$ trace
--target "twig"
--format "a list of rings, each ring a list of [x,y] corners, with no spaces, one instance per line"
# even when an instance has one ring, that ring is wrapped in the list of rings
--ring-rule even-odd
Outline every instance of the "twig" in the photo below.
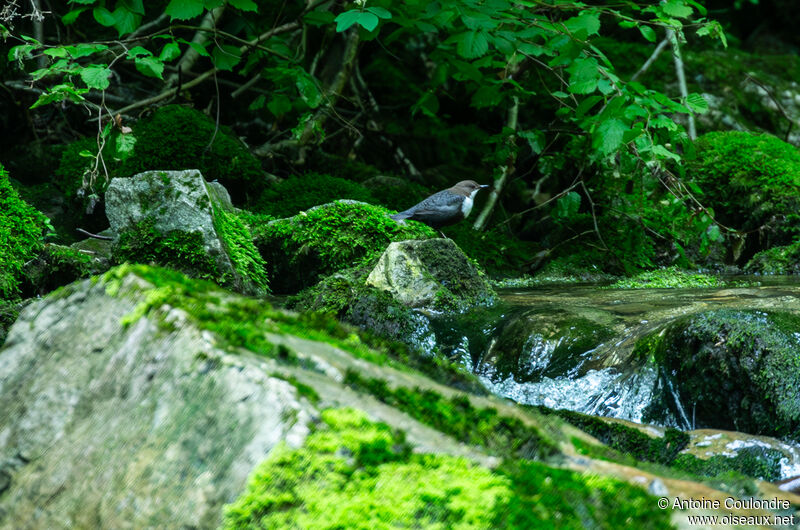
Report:
[[[657,59],[669,43],[669,38],[664,38],[657,46],[649,58],[645,62],[637,72],[631,77],[630,82],[635,81],[638,77],[646,72],[649,68]]]
[[[197,27],[191,42],[199,46],[203,45],[207,39],[206,31],[213,31],[217,20],[221,17],[225,9],[224,4],[223,6],[210,10],[203,19],[199,27]],[[178,71],[189,72],[201,55],[190,45],[176,65]],[[170,87],[174,86],[178,79],[178,74],[174,73],[166,81],[166,86]]]
[[[672,45],[672,50],[676,74],[683,104],[685,104],[688,98],[688,92],[684,69],[684,65],[676,32],[672,29],[667,29],[667,39],[669,39]],[[695,140],[697,136],[695,120],[693,113],[688,113],[688,134],[691,140]]]
[[[76,231],[91,238],[102,240],[106,240],[110,241],[114,239],[113,237],[100,235],[91,233],[81,228],[77,228]]]
[[[484,228],[496,204],[508,178],[515,170],[515,164],[518,151],[516,144],[516,133],[518,126],[519,104],[519,98],[514,95],[512,104],[508,111],[507,123],[506,126],[513,131],[505,141],[511,147],[509,155],[505,162],[500,168],[500,175],[495,181],[486,203],[473,225],[473,229],[480,231]]]

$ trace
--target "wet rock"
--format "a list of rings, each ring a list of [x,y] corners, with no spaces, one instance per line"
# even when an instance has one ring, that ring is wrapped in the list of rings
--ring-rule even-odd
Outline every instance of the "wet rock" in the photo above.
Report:
[[[800,348],[800,318],[793,314],[775,311],[736,311],[724,309],[704,312],[682,318],[670,325],[660,334],[649,338],[647,348],[659,364],[665,399],[681,410],[680,414],[686,418],[691,417],[697,426],[779,436],[800,437],[800,358],[796,355]],[[656,410],[663,405],[655,400],[644,420],[659,420]]]
[[[403,241],[390,244],[366,279],[367,285],[389,292],[395,300],[409,307],[429,307],[439,310],[464,310],[476,305],[492,304],[496,299],[496,295],[486,279],[470,262],[451,239],[433,239],[417,241]]]

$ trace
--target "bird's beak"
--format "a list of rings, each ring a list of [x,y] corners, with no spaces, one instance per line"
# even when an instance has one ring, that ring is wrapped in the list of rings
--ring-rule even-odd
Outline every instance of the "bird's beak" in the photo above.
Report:
[[[489,185],[480,185],[480,188],[485,188],[489,187]]]

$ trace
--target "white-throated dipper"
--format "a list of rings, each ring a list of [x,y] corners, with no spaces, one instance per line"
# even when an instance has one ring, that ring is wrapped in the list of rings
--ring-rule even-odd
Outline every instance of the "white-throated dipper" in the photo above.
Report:
[[[419,203],[406,210],[390,216],[394,220],[402,223],[406,219],[420,221],[436,229],[453,224],[467,217],[471,211],[474,197],[479,190],[489,186],[479,184],[472,180],[464,180],[449,188],[438,192],[428,197]]]

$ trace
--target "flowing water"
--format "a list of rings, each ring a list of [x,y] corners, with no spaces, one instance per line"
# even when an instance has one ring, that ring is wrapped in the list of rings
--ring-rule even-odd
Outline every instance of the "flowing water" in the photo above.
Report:
[[[493,393],[523,404],[538,405],[639,422],[648,422],[688,430],[696,427],[691,404],[683,403],[668,377],[662,377],[655,362],[632,355],[637,340],[662,328],[679,317],[703,311],[718,309],[800,312],[800,279],[792,277],[738,279],[740,287],[689,289],[652,289],[622,290],[582,285],[503,290],[500,294],[503,302],[498,309],[471,312],[460,320],[434,323],[438,343],[443,353],[457,359],[474,372]],[[661,407],[658,420],[653,419],[653,409]],[[800,332],[795,336],[800,356]]]

